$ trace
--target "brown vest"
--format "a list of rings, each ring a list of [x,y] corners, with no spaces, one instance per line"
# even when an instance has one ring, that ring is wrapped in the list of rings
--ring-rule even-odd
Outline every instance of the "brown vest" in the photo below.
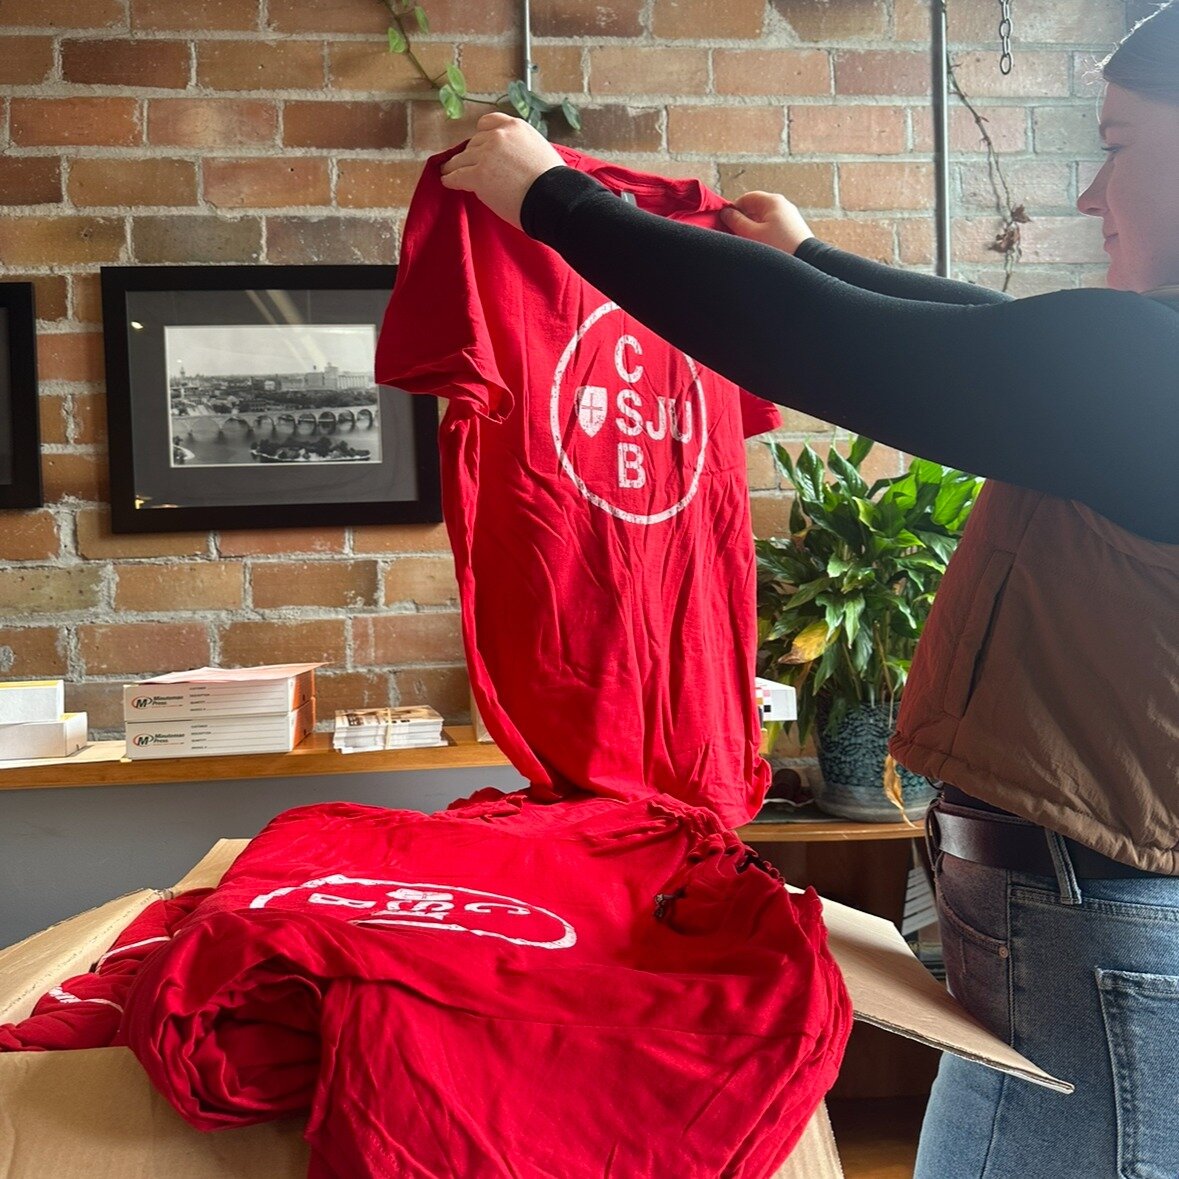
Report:
[[[1068,836],[1116,860],[1154,871],[1179,876],[1179,546],[1155,543],[1127,532],[1078,502],[990,481],[984,487],[938,593],[911,668],[890,750],[902,765]]]

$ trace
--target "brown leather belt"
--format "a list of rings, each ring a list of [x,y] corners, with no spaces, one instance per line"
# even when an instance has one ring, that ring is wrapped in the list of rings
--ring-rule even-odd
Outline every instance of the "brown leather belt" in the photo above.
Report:
[[[931,805],[926,821],[933,850],[982,865],[1040,876],[1055,877],[1056,873],[1045,829],[1021,819],[953,805],[940,800]],[[1085,879],[1137,878],[1153,876],[1157,874],[1111,859],[1066,837],[1064,841],[1076,876]]]

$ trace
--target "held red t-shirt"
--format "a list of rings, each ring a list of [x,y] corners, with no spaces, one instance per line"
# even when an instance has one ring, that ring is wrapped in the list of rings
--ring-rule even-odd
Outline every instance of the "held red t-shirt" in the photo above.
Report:
[[[778,412],[667,344],[582,280],[552,251],[503,222],[469,194],[449,191],[439,182],[444,153],[428,161],[409,210],[398,277],[377,347],[377,381],[449,399],[440,437],[444,476],[444,509],[461,593],[464,639],[475,699],[491,733],[541,799],[583,790],[626,800],[659,791],[714,810],[727,824],[738,825],[756,813],[768,782],[768,768],[757,752],[759,725],[754,701],[755,571],[743,439],[778,424]],[[725,202],[696,181],[663,179],[607,164],[561,148],[563,159],[656,214],[711,227]]]

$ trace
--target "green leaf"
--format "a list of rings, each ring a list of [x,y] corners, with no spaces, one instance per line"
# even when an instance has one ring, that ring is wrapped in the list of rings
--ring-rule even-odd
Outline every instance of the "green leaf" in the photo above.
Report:
[[[448,83],[438,89],[438,97],[448,119],[457,119],[461,117],[464,109],[462,100]]]
[[[429,24],[427,15],[424,9],[421,5],[415,5],[413,9],[413,13],[418,27],[422,34],[429,34]]]
[[[566,98],[561,104],[561,111],[564,118],[569,127],[575,132],[579,132],[583,129],[580,114],[577,108]]]
[[[446,75],[449,85],[457,96],[461,98],[465,97],[467,93],[467,84],[463,73],[459,67],[453,63],[446,66]]]
[[[513,80],[508,87],[508,98],[510,103],[521,118],[528,119],[531,112],[531,104],[529,91],[521,80]]]
[[[858,434],[852,441],[847,461],[858,470],[875,444],[873,440]]]
[[[863,496],[867,490],[867,483],[860,475],[855,465],[841,455],[833,446],[829,452],[827,461],[830,469],[841,477],[849,490],[857,496]]]
[[[778,473],[793,484],[795,476],[794,469],[794,463],[789,451],[785,446],[779,443],[768,443]]]
[[[388,47],[390,52],[394,53],[403,54],[407,52],[408,48],[408,41],[402,32],[395,26],[388,27]]]
[[[849,642],[854,643],[860,630],[859,624],[865,608],[865,600],[861,595],[844,597],[843,602],[843,629]]]

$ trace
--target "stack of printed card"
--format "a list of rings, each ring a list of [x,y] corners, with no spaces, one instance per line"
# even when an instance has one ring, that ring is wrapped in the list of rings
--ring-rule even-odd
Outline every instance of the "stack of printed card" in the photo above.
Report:
[[[441,746],[447,744],[442,735],[443,717],[430,706],[406,706],[393,708],[352,709],[337,711],[333,744],[336,749],[344,753],[371,750],[382,750]]]

